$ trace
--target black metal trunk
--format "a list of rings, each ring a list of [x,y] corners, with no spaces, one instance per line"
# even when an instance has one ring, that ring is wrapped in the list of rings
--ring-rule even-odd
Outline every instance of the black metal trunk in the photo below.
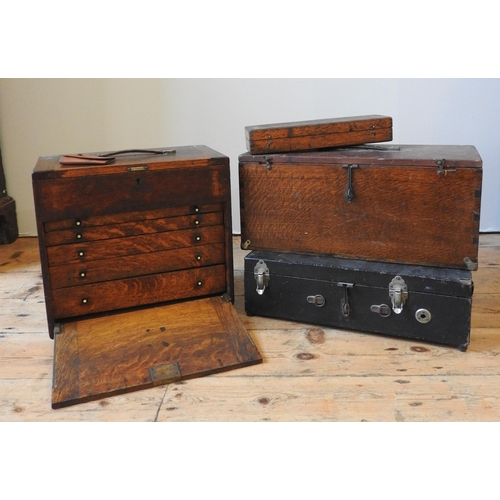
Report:
[[[462,270],[335,258],[331,257],[260,251],[253,251],[245,257],[245,307],[247,315],[256,315],[394,336],[453,346],[465,351],[469,343],[473,286],[470,271]]]

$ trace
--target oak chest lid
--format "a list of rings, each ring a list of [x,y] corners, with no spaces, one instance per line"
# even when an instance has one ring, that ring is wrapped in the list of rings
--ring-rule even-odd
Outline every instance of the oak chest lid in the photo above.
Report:
[[[182,167],[187,168],[225,164],[229,161],[226,156],[204,145],[188,146],[142,149],[113,151],[90,153],[79,153],[60,155],[41,156],[35,165],[32,176],[34,180],[110,174],[131,171],[147,170],[151,171]]]
[[[374,145],[361,145],[345,148],[333,148],[322,150],[289,153],[285,154],[253,155],[248,152],[239,155],[239,162],[244,163],[298,164],[308,164],[323,165],[349,163],[347,164],[395,166],[422,166],[439,167],[441,162],[444,168],[448,167],[471,168],[482,168],[482,160],[474,145],[440,145],[398,144]]]

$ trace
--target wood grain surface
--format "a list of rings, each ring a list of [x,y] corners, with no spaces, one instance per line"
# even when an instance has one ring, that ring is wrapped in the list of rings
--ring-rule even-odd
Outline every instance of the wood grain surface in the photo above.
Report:
[[[350,332],[307,324],[245,316],[243,307],[243,257],[247,253],[239,248],[240,238],[234,237],[236,311],[264,358],[262,364],[111,397],[56,410],[51,409],[52,366],[54,342],[48,337],[36,238],[20,238],[12,244],[0,247],[0,421],[85,421],[254,422],[264,421],[287,422],[339,421],[348,422],[498,422],[500,418],[500,365],[498,361],[500,352],[500,234],[481,234],[479,250],[479,270],[473,274],[475,289],[473,299],[471,342],[465,354],[456,349],[378,335]]]
[[[477,240],[479,229],[480,197],[476,194],[481,185],[481,172],[470,168],[449,171],[444,175],[437,175],[435,168],[383,166],[367,167],[360,166],[352,171],[353,200],[349,204],[344,195],[348,182],[348,171],[340,165],[302,164],[286,165],[276,161],[270,170],[258,163],[240,163],[240,197],[242,242],[245,249],[251,249],[334,255],[339,257],[467,269],[464,259],[477,262]]]

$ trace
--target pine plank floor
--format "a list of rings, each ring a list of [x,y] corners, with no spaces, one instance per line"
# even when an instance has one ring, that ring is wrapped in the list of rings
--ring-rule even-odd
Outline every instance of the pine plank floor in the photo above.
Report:
[[[473,299],[471,342],[467,351],[376,335],[364,334],[304,324],[246,316],[244,309],[243,284],[243,259],[246,252],[239,249],[239,237],[234,237],[236,308],[264,358],[263,364],[55,410],[51,409],[53,341],[48,337],[37,238],[20,238],[12,244],[0,246],[0,422],[51,422],[63,421],[166,422],[314,422],[329,421],[352,422],[499,422],[500,415],[500,234],[483,234],[480,238],[479,270],[473,273],[475,288]]]

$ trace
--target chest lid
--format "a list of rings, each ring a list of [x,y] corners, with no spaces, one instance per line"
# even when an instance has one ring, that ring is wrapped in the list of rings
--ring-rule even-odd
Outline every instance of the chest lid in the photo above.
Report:
[[[284,154],[276,154],[261,156],[244,153],[239,156],[240,163],[260,163],[268,165],[289,164],[318,165],[354,164],[367,167],[371,166],[398,167],[408,166],[413,167],[430,167],[440,171],[448,169],[465,168],[482,169],[482,160],[476,148],[471,145],[421,145],[389,144],[387,145],[362,145],[346,148],[334,148],[318,151],[299,152]]]
[[[34,167],[32,178],[37,180],[113,174],[125,172],[163,170],[182,167],[187,169],[198,167],[218,165],[226,165],[229,161],[228,157],[204,145],[156,148],[140,150],[128,150],[93,153],[41,156]]]
[[[228,294],[218,297],[211,297],[158,307],[132,311],[95,318],[71,321],[59,325],[59,332],[55,335],[52,407],[57,408],[133,391],[216,373],[260,363],[262,359],[256,347],[231,303]]]

